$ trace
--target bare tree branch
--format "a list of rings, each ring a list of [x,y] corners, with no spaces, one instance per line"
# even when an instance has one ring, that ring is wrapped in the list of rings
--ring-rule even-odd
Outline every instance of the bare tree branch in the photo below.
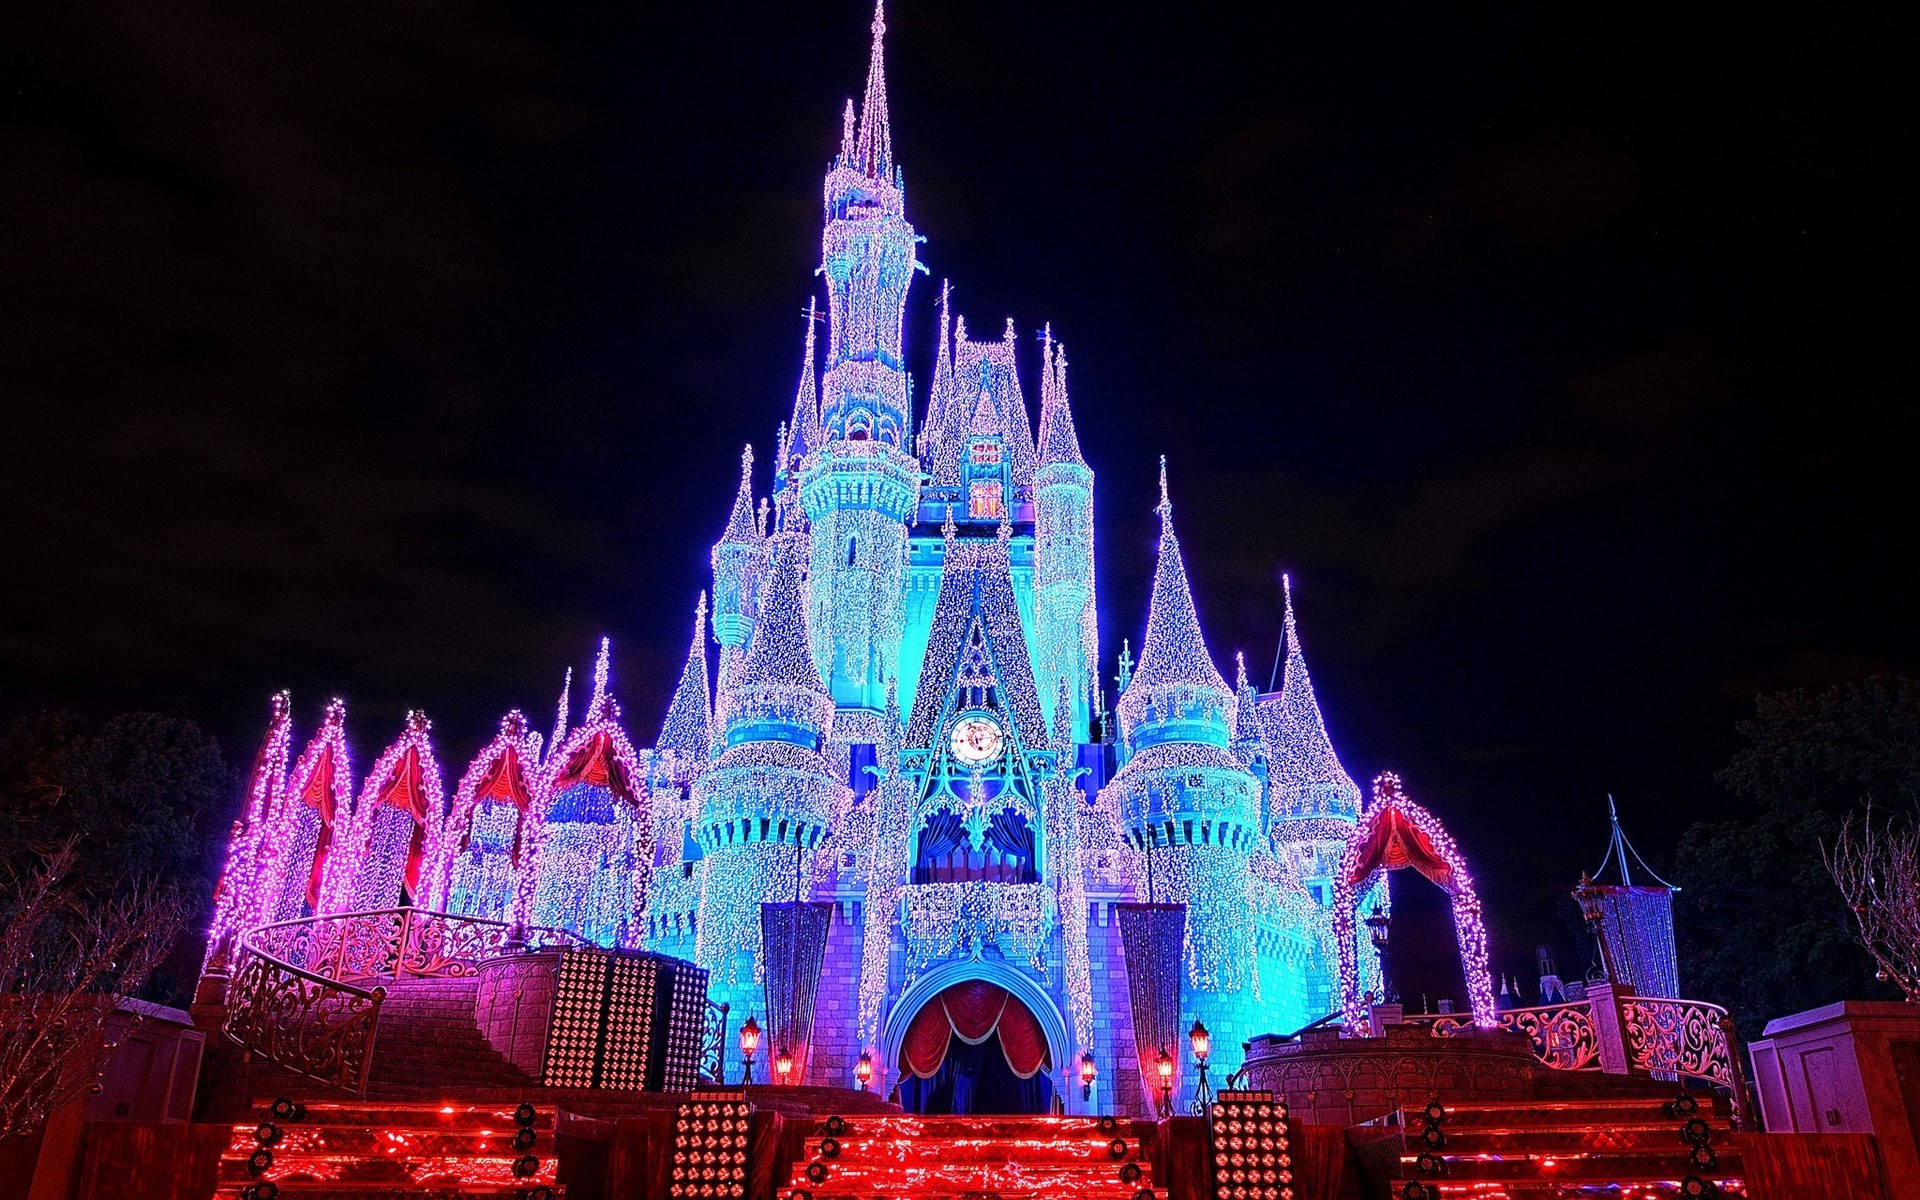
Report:
[[[1920,1003],[1920,827],[1911,820],[1891,819],[1876,828],[1870,804],[1863,816],[1848,816],[1830,849],[1822,844],[1823,861],[1854,916],[1857,940],[1877,962],[1879,978],[1897,983],[1909,1003]]]
[[[176,890],[150,878],[126,880],[105,897],[81,890],[69,882],[81,854],[77,837],[37,856],[30,864],[0,867],[0,1129],[0,1138],[34,1131],[50,1113],[93,1086],[106,1051],[110,1050],[102,1028],[120,996],[136,991],[165,956],[185,921],[185,905]]]

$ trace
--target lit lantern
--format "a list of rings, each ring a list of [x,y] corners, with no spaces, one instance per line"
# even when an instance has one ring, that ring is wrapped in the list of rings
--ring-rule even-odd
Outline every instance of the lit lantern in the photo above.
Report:
[[[871,1052],[862,1052],[855,1068],[855,1074],[859,1090],[863,1091],[867,1090],[873,1078],[874,1070]]]
[[[754,1018],[751,1014],[739,1031],[740,1050],[744,1064],[743,1086],[751,1082],[752,1064],[759,1045],[761,1030]]]
[[[1194,1055],[1199,1062],[1203,1064],[1207,1061],[1210,1051],[1210,1036],[1209,1032],[1200,1020],[1196,1019],[1189,1033],[1191,1047]]]
[[[1091,1092],[1097,1077],[1097,1067],[1090,1052],[1084,1052],[1079,1067],[1079,1076],[1083,1091],[1083,1100],[1090,1100]]]
[[[778,1082],[782,1084],[790,1083],[795,1061],[787,1046],[782,1045],[777,1052],[774,1065]]]
[[[1175,1066],[1173,1058],[1166,1047],[1159,1048],[1156,1066],[1161,1085],[1160,1117],[1172,1117],[1171,1089]]]

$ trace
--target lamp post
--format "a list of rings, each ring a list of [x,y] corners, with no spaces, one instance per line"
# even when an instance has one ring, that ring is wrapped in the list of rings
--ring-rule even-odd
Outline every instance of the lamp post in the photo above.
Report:
[[[1079,1077],[1083,1091],[1083,1101],[1090,1101],[1092,1090],[1097,1077],[1097,1067],[1090,1052],[1083,1052],[1079,1067]]]
[[[1205,1116],[1213,1098],[1208,1079],[1208,1061],[1210,1053],[1210,1034],[1202,1022],[1197,1018],[1189,1032],[1190,1045],[1197,1063],[1198,1079],[1192,1109],[1195,1115]]]
[[[855,1067],[855,1074],[858,1090],[864,1092],[870,1087],[874,1072],[872,1056],[870,1052],[863,1051]]]
[[[1391,979],[1388,950],[1390,937],[1391,915],[1377,902],[1371,913],[1364,922],[1368,928],[1371,943],[1379,960],[1381,976],[1381,999],[1384,1004],[1396,1002],[1397,992]]]
[[[1156,1064],[1161,1086],[1161,1097],[1158,1110],[1161,1117],[1171,1117],[1173,1113],[1171,1098],[1172,1083],[1175,1063],[1166,1046],[1159,1048]]]
[[[1619,982],[1619,977],[1616,971],[1612,951],[1603,921],[1605,888],[1595,883],[1587,873],[1583,872],[1578,886],[1574,889],[1573,894],[1580,907],[1583,918],[1590,932],[1597,942],[1601,957],[1603,970],[1609,982]]]
[[[757,1022],[751,1014],[739,1030],[739,1044],[744,1065],[742,1086],[751,1085],[753,1059],[759,1046],[761,1031]]]
[[[788,1048],[784,1044],[778,1049],[774,1063],[777,1083],[784,1085],[790,1083],[795,1064],[793,1056]]]

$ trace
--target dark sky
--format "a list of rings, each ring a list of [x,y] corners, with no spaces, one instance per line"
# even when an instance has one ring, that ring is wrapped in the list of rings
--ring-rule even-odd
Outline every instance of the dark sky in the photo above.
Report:
[[[1454,827],[1486,890],[1499,968],[1521,970],[1567,884],[1604,849],[1606,792],[1657,863],[1687,821],[1733,810],[1711,779],[1756,691],[1914,669],[1920,648],[1907,579],[1915,504],[1906,323],[1912,204],[1894,180],[1914,141],[1890,5],[1641,12],[1619,6],[1167,5],[1150,21],[1093,6],[904,4],[891,14],[892,127],[925,260],[978,330],[1050,321],[1072,350],[1074,404],[1097,489],[1106,652],[1144,623],[1155,455],[1167,453],[1190,571],[1222,669],[1241,648],[1264,677],[1279,624],[1278,573],[1292,570],[1308,653],[1338,746],[1356,779],[1390,766]],[[305,733],[328,694],[346,695],[363,762],[422,704],[454,772],[512,705],[546,723],[560,673],[607,631],[635,735],[651,741],[747,439],[765,453],[790,400],[840,104],[862,85],[869,11],[859,2],[769,6],[346,4],[55,5],[0,18],[0,366],[9,570],[0,594],[0,711],[159,709],[204,721],[240,762],[259,735],[270,690],[292,687]],[[913,292],[909,338],[927,379],[936,281]]]

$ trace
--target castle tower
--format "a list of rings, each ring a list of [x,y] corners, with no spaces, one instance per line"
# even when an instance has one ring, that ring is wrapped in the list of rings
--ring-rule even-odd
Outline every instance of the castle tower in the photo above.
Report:
[[[713,635],[720,646],[717,695],[724,699],[731,678],[742,659],[754,625],[762,579],[766,570],[768,550],[764,533],[756,517],[752,489],[753,454],[751,445],[743,446],[740,480],[727,523],[710,556],[713,575],[713,602],[711,616]],[[724,720],[724,713],[715,712],[716,725]]]
[[[1186,904],[1186,971],[1181,1024],[1202,1019],[1212,1032],[1214,1045],[1224,1051],[1265,1030],[1265,1014],[1259,1011],[1258,945],[1248,904],[1251,887],[1249,858],[1260,845],[1260,780],[1229,751],[1235,697],[1211,660],[1198,619],[1173,524],[1162,460],[1159,556],[1141,659],[1116,707],[1131,758],[1107,786],[1126,839],[1145,854],[1145,878],[1136,878],[1137,898]]]
[[[1335,877],[1347,841],[1358,818],[1362,793],[1343,767],[1331,743],[1306,664],[1291,596],[1290,578],[1283,576],[1285,611],[1283,631],[1285,656],[1281,691],[1260,698],[1258,707],[1261,729],[1269,755],[1266,828],[1272,851],[1319,905],[1330,937]],[[1327,1011],[1339,1002],[1334,987],[1332,945],[1322,948],[1322,968],[1311,976],[1309,1004],[1316,1013]],[[1355,947],[1363,989],[1378,989],[1378,957],[1364,931]],[[1366,911],[1388,902],[1384,879],[1360,901]]]
[[[1071,728],[1071,741],[1060,753],[1069,754],[1071,745],[1089,742],[1091,679],[1098,656],[1094,595],[1092,472],[1081,455],[1068,398],[1065,345],[1053,343],[1049,333],[1044,342],[1040,429],[1034,483],[1034,551],[1035,635],[1040,695],[1051,703],[1063,692],[1073,707],[1068,723],[1053,715],[1056,728]]]
[[[777,536],[755,631],[724,704],[726,749],[693,786],[694,837],[701,851],[702,884],[696,920],[695,958],[712,972],[710,990],[716,999],[730,1002],[742,1021],[751,1013],[766,1017],[760,926],[761,903],[811,898],[816,876],[816,853],[827,839],[846,788],[820,752],[831,735],[835,708],[817,669],[809,639],[800,560],[805,551],[801,534]]]
[[[920,466],[911,453],[909,384],[902,348],[905,303],[916,262],[917,235],[904,216],[903,178],[892,159],[883,62],[884,19],[876,7],[869,76],[856,127],[850,103],[841,149],[825,177],[822,268],[829,294],[828,335],[822,391],[821,445],[810,447],[799,467],[799,497],[811,529],[810,606],[814,655],[836,705],[878,712],[884,708],[886,681],[896,675],[901,631],[907,524],[915,512]]]

